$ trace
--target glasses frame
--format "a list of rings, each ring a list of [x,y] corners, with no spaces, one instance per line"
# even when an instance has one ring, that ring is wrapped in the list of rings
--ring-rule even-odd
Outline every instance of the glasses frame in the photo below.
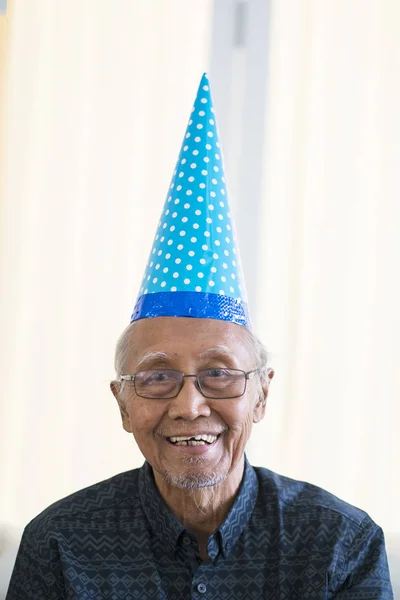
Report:
[[[234,396],[220,397],[206,395],[202,390],[198,375],[203,372],[211,369],[206,369],[196,374],[187,374],[175,369],[148,369],[144,371],[140,371],[132,375],[121,375],[120,378],[123,381],[128,381],[133,382],[136,395],[143,398],[155,400],[172,399],[178,396],[184,386],[185,378],[194,378],[196,379],[195,383],[196,387],[203,397],[208,399],[221,400],[241,397],[245,394],[247,387],[247,381],[253,377],[255,373],[259,371],[259,367],[248,372],[238,369],[227,369],[230,371],[234,371],[238,373],[242,373],[245,377],[244,382],[244,389],[242,393]],[[172,396],[155,397],[153,396],[143,396],[137,392],[135,381],[137,374],[143,372],[147,372],[150,371],[156,372],[159,371],[172,371],[180,374],[182,378],[178,392]]]

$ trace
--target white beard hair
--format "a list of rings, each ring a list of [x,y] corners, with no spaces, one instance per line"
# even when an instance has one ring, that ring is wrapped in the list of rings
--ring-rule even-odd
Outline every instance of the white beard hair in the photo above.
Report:
[[[217,475],[216,473],[207,474],[199,472],[186,472],[175,474],[165,470],[162,474],[166,482],[171,486],[194,491],[200,489],[209,488],[207,495],[212,491],[212,496],[214,496],[214,487],[226,479],[227,474],[221,474]],[[203,460],[193,457],[184,462],[191,464],[199,464]]]

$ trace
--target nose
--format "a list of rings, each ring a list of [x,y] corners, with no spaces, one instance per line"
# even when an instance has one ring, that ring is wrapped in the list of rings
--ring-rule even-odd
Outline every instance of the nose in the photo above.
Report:
[[[200,416],[209,417],[211,413],[207,398],[205,398],[197,388],[195,378],[185,377],[183,385],[178,395],[172,399],[169,407],[168,414],[171,419],[176,419],[180,418],[191,421]]]

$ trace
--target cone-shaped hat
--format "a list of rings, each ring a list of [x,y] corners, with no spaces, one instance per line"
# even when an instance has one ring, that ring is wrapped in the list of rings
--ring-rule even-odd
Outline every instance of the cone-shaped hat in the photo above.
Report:
[[[241,272],[240,259],[230,210],[218,133],[208,77],[204,74],[201,81],[157,230],[138,298],[130,322],[140,319],[164,316],[211,318],[249,326],[245,287]]]

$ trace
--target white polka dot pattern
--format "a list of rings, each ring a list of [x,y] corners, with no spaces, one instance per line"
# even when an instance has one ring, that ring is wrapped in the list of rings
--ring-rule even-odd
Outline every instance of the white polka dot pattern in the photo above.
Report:
[[[229,206],[219,139],[208,79],[205,74],[202,79],[167,196],[138,297],[146,294],[185,291],[218,294],[246,302],[234,232]]]

